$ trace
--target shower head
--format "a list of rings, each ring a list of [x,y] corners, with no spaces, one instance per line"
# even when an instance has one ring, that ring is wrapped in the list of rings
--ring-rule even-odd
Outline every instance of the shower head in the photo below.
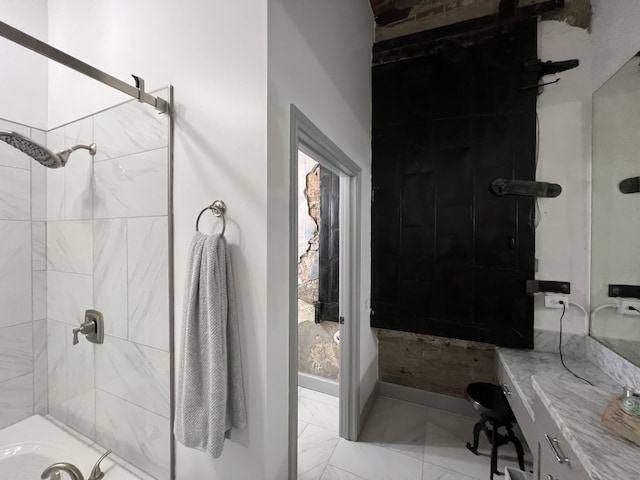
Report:
[[[71,153],[76,150],[81,149],[86,149],[93,156],[97,151],[95,142],[90,145],[77,145],[54,154],[50,149],[23,135],[15,132],[0,130],[0,139],[15,148],[26,154],[44,166],[50,168],[57,168],[65,166]]]

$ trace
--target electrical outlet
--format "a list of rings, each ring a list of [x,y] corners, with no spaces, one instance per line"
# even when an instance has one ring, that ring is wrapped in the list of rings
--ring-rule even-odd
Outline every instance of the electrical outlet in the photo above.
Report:
[[[624,299],[620,301],[618,313],[624,315],[633,315],[640,316],[640,300],[624,300]]]
[[[569,307],[569,297],[565,295],[557,295],[545,294],[545,308],[560,309]]]

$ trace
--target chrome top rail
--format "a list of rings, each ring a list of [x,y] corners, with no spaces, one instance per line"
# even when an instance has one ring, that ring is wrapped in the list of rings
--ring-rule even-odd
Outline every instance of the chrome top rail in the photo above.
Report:
[[[122,92],[142,102],[152,106],[162,113],[169,113],[169,104],[161,98],[151,95],[144,90],[144,80],[134,75],[133,76],[136,86],[131,85],[82,61],[31,36],[1,21],[0,22],[0,36],[42,55],[67,67],[85,75]]]

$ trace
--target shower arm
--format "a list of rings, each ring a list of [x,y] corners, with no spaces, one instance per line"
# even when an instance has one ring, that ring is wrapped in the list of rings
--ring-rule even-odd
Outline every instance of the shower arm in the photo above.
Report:
[[[92,156],[96,154],[97,148],[95,143],[91,143],[90,145],[85,145],[81,144],[73,146],[64,150],[58,153],[69,153],[69,154],[77,150],[82,149],[88,150]]]

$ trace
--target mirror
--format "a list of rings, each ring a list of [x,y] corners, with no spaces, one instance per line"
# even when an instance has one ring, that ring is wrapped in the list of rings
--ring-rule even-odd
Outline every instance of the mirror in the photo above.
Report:
[[[592,219],[591,326],[590,332],[593,337],[636,365],[640,365],[640,58],[639,53],[629,61],[593,95]]]

